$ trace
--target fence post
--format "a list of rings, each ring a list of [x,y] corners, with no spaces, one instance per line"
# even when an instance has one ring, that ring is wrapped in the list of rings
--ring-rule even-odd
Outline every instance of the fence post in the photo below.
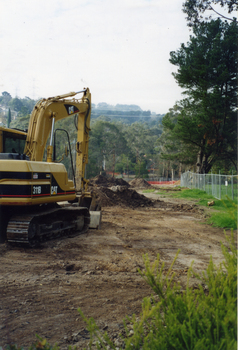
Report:
[[[212,196],[214,194],[213,191],[213,175],[211,171],[211,177],[212,191]]]
[[[210,178],[210,174],[207,174],[207,179],[208,179],[207,183],[208,187],[208,194],[210,194],[210,185],[211,183]]]
[[[219,172],[219,198],[221,201],[221,180],[220,169]]]
[[[228,190],[228,180],[227,176],[225,177],[226,181],[225,179],[226,191],[226,197],[228,193],[227,194]]]
[[[232,191],[232,200],[234,200],[234,193],[233,180],[233,169],[232,171],[231,181]]]

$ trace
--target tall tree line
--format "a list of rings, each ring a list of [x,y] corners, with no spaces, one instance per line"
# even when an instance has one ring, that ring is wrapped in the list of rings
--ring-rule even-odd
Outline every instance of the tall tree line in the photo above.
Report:
[[[185,98],[175,104],[164,117],[162,122],[164,129],[161,141],[166,137],[166,141],[163,145],[162,154],[163,159],[174,160],[192,166],[196,165],[196,173],[207,173],[214,167],[227,171],[232,168],[237,169],[237,50],[237,20],[221,16],[212,20],[208,17],[202,18],[199,14],[204,14],[206,10],[213,11],[212,3],[221,3],[222,6],[227,5],[230,13],[238,6],[234,1],[215,1],[187,0],[184,5],[184,12],[187,13],[188,25],[192,28],[193,32],[188,43],[183,43],[179,49],[170,53],[170,63],[177,67],[177,71],[173,74],[176,81],[183,90]]]
[[[128,174],[132,173],[142,177],[148,177],[148,171],[156,160],[158,161],[157,145],[156,142],[162,132],[162,126],[158,123],[152,126],[147,123],[136,122],[130,125],[118,122],[105,121],[103,117],[102,117],[92,122],[90,135],[88,174],[89,177],[97,175],[99,172],[124,173]]]

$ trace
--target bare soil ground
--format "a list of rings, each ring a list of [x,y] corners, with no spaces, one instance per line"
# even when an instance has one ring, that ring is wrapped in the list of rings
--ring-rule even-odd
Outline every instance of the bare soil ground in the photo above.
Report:
[[[142,298],[153,293],[138,272],[138,268],[143,269],[143,260],[142,255],[147,253],[152,261],[159,254],[168,269],[178,249],[181,250],[173,270],[177,273],[176,279],[185,287],[187,270],[193,260],[195,270],[200,271],[205,269],[212,254],[215,263],[221,262],[223,258],[220,247],[220,242],[225,240],[223,230],[204,224],[205,212],[192,202],[162,198],[158,201],[158,195],[147,194],[151,199],[140,196],[141,191],[122,187],[112,190],[107,189],[104,193],[108,197],[109,206],[104,206],[102,212],[103,218],[101,230],[90,230],[86,233],[70,238],[63,238],[43,243],[41,247],[34,249],[10,246],[6,244],[0,245],[0,346],[4,347],[8,344],[16,344],[26,347],[36,341],[35,333],[45,338],[52,344],[58,343],[61,349],[66,349],[70,344],[80,349],[88,345],[89,336],[86,326],[77,310],[80,306],[85,316],[94,318],[102,332],[106,330],[112,339],[116,339],[123,328],[123,320],[127,315],[140,314]],[[115,194],[121,195],[127,191],[128,203],[114,198],[114,206],[112,198]],[[191,280],[190,284],[196,288],[198,281]],[[103,189],[98,188],[98,194]]]

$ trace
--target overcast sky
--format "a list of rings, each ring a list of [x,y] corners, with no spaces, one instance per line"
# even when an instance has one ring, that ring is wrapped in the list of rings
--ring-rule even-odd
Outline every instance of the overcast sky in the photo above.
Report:
[[[188,42],[190,33],[185,20],[185,15],[182,11],[182,0],[28,0],[0,0],[0,93],[7,90],[13,97],[17,96],[21,98],[27,96],[31,98],[47,97],[74,91],[78,91],[85,87],[90,87],[93,103],[105,102],[114,105],[118,103],[125,104],[137,104],[144,110],[150,110],[157,113],[165,113],[181,98],[181,91],[171,74],[176,68],[169,63],[170,52],[179,49],[181,44]]]

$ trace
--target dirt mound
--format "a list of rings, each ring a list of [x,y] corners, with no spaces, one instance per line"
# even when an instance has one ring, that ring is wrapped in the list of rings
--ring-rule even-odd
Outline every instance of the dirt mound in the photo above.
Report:
[[[147,206],[154,206],[154,201],[148,198],[143,195],[136,192],[135,190],[129,189],[130,184],[121,178],[115,178],[99,175],[94,178],[90,180],[89,186],[92,191],[96,193],[97,202],[100,202],[101,206],[104,207],[118,206],[125,207],[135,208]],[[135,179],[141,181],[139,182],[143,184],[139,187],[149,187],[150,185],[145,181],[141,179]]]
[[[152,187],[148,182],[143,179],[139,178],[134,178],[136,179],[131,180],[129,183],[131,187],[136,188],[152,188]]]
[[[196,213],[202,214],[204,213],[204,209],[198,207],[197,205],[193,204],[194,205],[186,204],[176,204],[168,202],[158,201],[160,202],[155,202],[157,203],[156,207],[159,208],[164,208],[164,209],[176,212]]]
[[[122,178],[106,177],[102,175],[99,175],[91,179],[90,180],[90,185],[93,186],[98,185],[107,187],[116,186],[124,186],[129,187],[130,185],[124,180]]]
[[[102,207],[106,207],[117,206],[135,208],[149,206],[154,206],[155,201],[152,200],[138,193],[134,190],[130,189],[126,186],[114,186],[110,188],[104,187],[96,187],[96,185],[93,189],[96,194],[97,198],[100,202]]]

